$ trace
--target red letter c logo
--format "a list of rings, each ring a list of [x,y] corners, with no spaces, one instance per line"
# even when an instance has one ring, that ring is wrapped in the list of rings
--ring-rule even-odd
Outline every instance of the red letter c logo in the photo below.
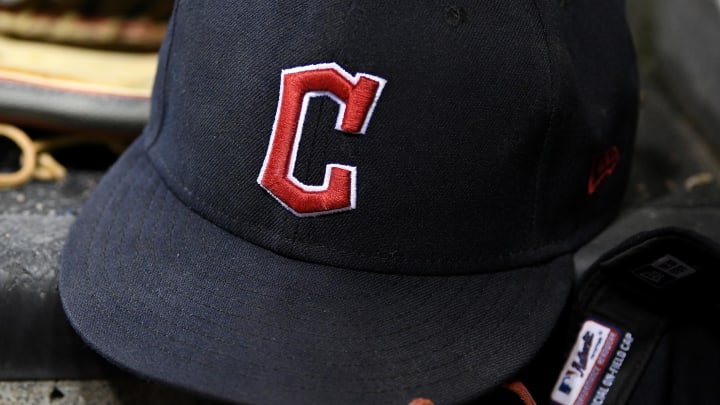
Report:
[[[361,73],[352,76],[334,63],[305,66],[282,70],[280,96],[273,130],[264,163],[258,178],[258,183],[289,210],[298,216],[313,216],[354,209],[356,205],[356,167],[335,163],[326,165],[324,181],[322,185],[307,185],[295,178],[293,174],[307,108],[311,98],[325,96],[337,102],[340,107],[335,128],[346,133],[365,133],[375,106],[385,84],[385,79]]]

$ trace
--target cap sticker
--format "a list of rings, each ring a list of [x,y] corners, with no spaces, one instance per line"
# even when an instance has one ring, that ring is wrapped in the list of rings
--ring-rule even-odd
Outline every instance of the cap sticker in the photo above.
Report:
[[[590,403],[600,383],[613,383],[603,373],[608,365],[614,361],[611,355],[618,345],[620,338],[620,331],[612,326],[604,324],[589,318],[582,326],[576,342],[552,392],[552,403],[563,405],[584,405]]]
[[[279,100],[274,124],[266,156],[257,181],[264,188],[282,205],[297,216],[313,216],[354,209],[356,205],[356,167],[334,163],[326,165],[323,185],[308,185],[295,178],[294,170],[309,101],[315,97],[328,97],[340,106],[335,129],[347,133],[364,134],[386,81],[378,77],[362,73],[352,76],[335,63],[327,63],[282,70]]]

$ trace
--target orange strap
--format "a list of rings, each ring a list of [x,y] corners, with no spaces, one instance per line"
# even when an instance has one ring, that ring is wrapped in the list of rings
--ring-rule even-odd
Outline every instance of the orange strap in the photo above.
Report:
[[[525,405],[537,405],[535,401],[525,385],[521,382],[517,381],[503,385],[503,387],[515,393],[522,400]]]
[[[504,388],[516,394],[522,402],[526,405],[537,405],[535,401],[525,385],[518,381],[503,385],[503,389]],[[407,405],[436,405],[432,400],[424,398],[415,398]]]

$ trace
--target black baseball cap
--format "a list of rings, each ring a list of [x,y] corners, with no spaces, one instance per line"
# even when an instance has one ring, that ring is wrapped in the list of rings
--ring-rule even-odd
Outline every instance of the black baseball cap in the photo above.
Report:
[[[404,403],[419,396],[444,404],[471,400],[506,381],[528,363],[547,338],[565,304],[573,279],[572,253],[613,219],[619,208],[630,165],[637,110],[637,83],[634,55],[621,1],[493,1],[460,3],[388,1],[340,2],[207,2],[178,0],[161,53],[153,94],[151,118],[142,135],[117,162],[91,196],[72,229],[62,257],[59,285],[64,308],[73,326],[90,346],[114,363],[133,372],[217,398],[246,403]]]
[[[559,405],[612,404],[662,405],[683,404],[709,404],[717,402],[720,379],[718,369],[720,334],[716,319],[720,311],[716,290],[720,279],[720,247],[716,241],[688,229],[676,228],[659,228],[633,235],[599,258],[583,276],[569,310],[570,321],[568,327],[556,330],[567,337],[563,350],[566,360],[553,383],[550,403]]]

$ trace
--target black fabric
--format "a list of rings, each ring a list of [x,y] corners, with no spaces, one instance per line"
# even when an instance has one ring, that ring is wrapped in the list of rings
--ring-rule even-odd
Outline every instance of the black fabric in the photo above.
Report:
[[[452,403],[469,399],[506,380],[530,361],[564,304],[570,285],[571,258],[568,254],[538,267],[476,276],[441,277],[388,275],[334,268],[288,259],[232,236],[191,211],[172,195],[149,163],[138,142],[122,158],[99,187],[72,230],[63,260],[60,281],[63,302],[70,320],[91,346],[115,363],[144,375],[226,399],[250,403],[406,403],[414,397],[427,397],[439,403]]]
[[[572,252],[614,218],[626,182],[634,131],[637,90],[631,45],[620,7],[595,7],[591,1],[575,1],[566,7],[556,0],[471,2],[450,6],[442,2],[370,1],[366,2],[280,1],[207,2],[179,0],[161,54],[153,96],[151,119],[140,139],[121,158],[98,187],[72,229],[63,254],[59,283],[63,305],[72,324],[89,344],[112,361],[139,374],[219,398],[246,403],[345,404],[403,404],[419,396],[444,404],[475,400],[515,375],[540,349],[562,312],[572,284]],[[258,184],[277,117],[282,72],[287,69],[334,63],[352,76],[360,72],[387,80],[365,133],[353,135],[334,129],[340,107],[326,94],[308,101],[293,174],[305,185],[320,185],[327,163],[357,167],[356,209],[314,217],[298,217]],[[572,9],[585,18],[601,19],[607,35],[598,35],[588,26],[570,24]],[[617,51],[603,69],[582,69],[589,61],[604,62],[613,46]]]
[[[565,358],[579,359],[580,353],[572,347],[581,337],[581,327],[589,320],[615,328],[623,338],[629,336],[624,349],[621,342],[608,353],[617,359],[616,369],[609,373],[610,361],[599,373],[598,383],[590,388],[586,401],[576,400],[578,405],[587,403],[667,405],[682,404],[715,404],[720,393],[720,330],[716,322],[720,309],[716,296],[717,285],[720,281],[720,247],[715,242],[688,230],[667,228],[636,235],[606,254],[593,265],[580,285],[576,299],[570,307],[570,321],[563,339]],[[592,360],[583,370],[589,373],[592,369]],[[559,375],[568,375],[566,367]],[[557,380],[553,394],[559,388]],[[610,373],[612,378],[603,380]]]
[[[186,204],[212,222],[253,243],[294,258],[336,266],[389,273],[422,274],[464,274],[492,271],[541,262],[578,247],[615,216],[630,167],[637,101],[637,83],[632,46],[621,8],[580,0],[564,8],[557,0],[472,2],[460,5],[465,16],[459,24],[448,24],[448,6],[442,2],[388,2],[334,3],[317,0],[285,3],[247,2],[231,7],[207,7],[202,3],[179,1],[166,44],[167,51],[155,93],[153,114],[144,138],[149,156],[171,190]],[[339,108],[327,98],[310,102],[297,158],[296,177],[308,184],[321,184],[327,163],[341,163],[358,167],[357,208],[350,213],[328,215],[309,220],[292,216],[256,183],[276,115],[282,69],[334,61],[350,73],[368,73],[388,80],[365,134],[348,136],[333,129]],[[616,171],[590,196],[587,187],[595,158],[614,145],[622,154]],[[575,20],[604,25],[602,36]]]
[[[720,396],[720,345],[720,334],[714,324],[719,313],[698,310],[703,314],[691,320],[680,320],[671,326],[667,333],[663,335],[653,356],[642,378],[632,394],[628,403],[632,405],[651,404],[665,405],[698,404],[709,405],[717,403]]]

